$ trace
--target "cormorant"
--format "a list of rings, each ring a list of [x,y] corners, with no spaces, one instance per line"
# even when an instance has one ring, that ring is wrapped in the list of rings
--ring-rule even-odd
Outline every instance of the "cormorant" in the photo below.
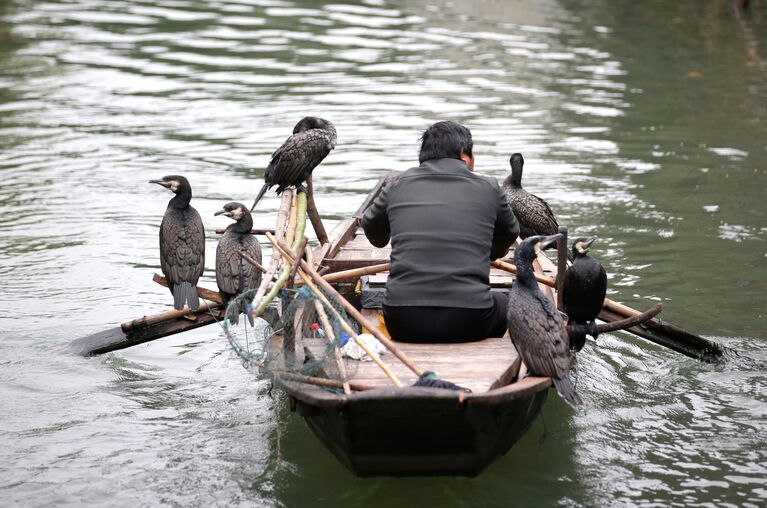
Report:
[[[216,252],[216,281],[225,304],[247,290],[255,289],[261,284],[262,272],[237,253],[241,251],[260,263],[262,259],[261,247],[255,236],[249,233],[253,225],[252,215],[245,205],[237,202],[229,202],[220,210],[213,215],[224,215],[236,221],[229,225],[220,240]],[[248,302],[243,301],[239,311],[229,316],[231,322],[237,325],[240,312],[244,312]],[[252,326],[253,318],[251,314],[247,314]]]
[[[315,117],[304,117],[295,125],[292,135],[273,153],[264,177],[265,183],[255,200],[251,212],[267,190],[275,185],[278,186],[276,193],[280,195],[286,187],[293,185],[298,187],[311,176],[313,170],[330,152],[336,146],[336,131],[334,126],[330,121]]]
[[[524,239],[530,236],[541,235],[554,235],[558,233],[559,225],[553,212],[545,201],[523,189],[521,183],[524,161],[521,153],[513,153],[510,159],[512,173],[503,181],[503,187],[509,204],[520,225],[520,237]]]
[[[170,290],[174,298],[174,308],[181,310],[186,303],[193,311],[199,309],[199,302],[196,285],[204,269],[205,241],[204,229],[200,214],[189,204],[192,197],[191,186],[185,177],[178,175],[168,175],[159,180],[150,180],[149,183],[155,183],[171,190],[175,195],[169,202],[160,227],[160,258],[162,271],[168,281]]]
[[[584,346],[586,333],[596,338],[596,329],[588,323],[593,323],[602,308],[607,288],[607,278],[605,270],[598,261],[588,256],[589,248],[596,238],[579,237],[575,239],[572,245],[573,264],[569,267],[565,275],[562,288],[564,309],[568,317],[571,328],[575,332],[572,346],[577,352]]]
[[[551,236],[533,236],[525,239],[515,252],[515,263],[517,267],[517,276],[509,293],[508,328],[511,339],[531,374],[551,377],[558,392],[571,406],[582,403],[569,378],[572,359],[569,344],[569,339],[562,318],[555,306],[540,290],[536,281],[532,263],[540,250],[560,238],[559,234]]]

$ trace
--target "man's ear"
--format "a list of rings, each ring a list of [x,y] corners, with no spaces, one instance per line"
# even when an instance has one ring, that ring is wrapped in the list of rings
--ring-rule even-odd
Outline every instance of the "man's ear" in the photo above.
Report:
[[[460,155],[460,159],[464,162],[465,162],[469,169],[472,171],[474,170],[474,159],[473,155],[468,155],[461,151]]]

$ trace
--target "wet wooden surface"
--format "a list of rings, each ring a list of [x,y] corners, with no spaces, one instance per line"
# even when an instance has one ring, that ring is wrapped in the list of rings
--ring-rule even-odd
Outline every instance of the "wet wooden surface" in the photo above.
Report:
[[[518,357],[509,337],[487,339],[475,342],[454,344],[413,344],[397,342],[397,346],[423,370],[432,370],[440,378],[470,389],[475,393],[487,392],[491,387],[503,386],[512,381],[516,373],[515,361]],[[392,386],[391,382],[374,362],[345,359],[351,382],[376,387]],[[418,377],[391,354],[387,352],[380,356],[382,360],[391,369],[404,385],[413,385]],[[324,339],[306,338],[302,342],[316,358],[331,358],[326,351],[326,343]],[[332,363],[329,368],[335,367]]]

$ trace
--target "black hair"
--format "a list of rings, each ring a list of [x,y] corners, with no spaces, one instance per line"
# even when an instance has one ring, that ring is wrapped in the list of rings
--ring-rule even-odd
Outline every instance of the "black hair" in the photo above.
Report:
[[[471,157],[472,155],[473,143],[470,130],[464,126],[451,121],[442,121],[433,124],[426,129],[420,138],[421,142],[421,146],[419,154],[419,163],[430,160],[444,158],[449,158],[460,159],[461,152]]]

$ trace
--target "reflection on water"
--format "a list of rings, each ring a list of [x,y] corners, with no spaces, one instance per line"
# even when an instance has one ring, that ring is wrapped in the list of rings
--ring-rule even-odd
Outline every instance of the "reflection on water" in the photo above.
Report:
[[[212,1],[14,0],[0,4],[0,324],[3,436],[0,500],[33,504],[113,503],[119,491],[122,504],[266,504],[391,505],[395,500],[421,498],[443,505],[592,504],[764,504],[765,362],[765,328],[767,145],[767,5],[754,1],[749,12],[735,13],[729,0],[640,3],[597,0],[410,2],[372,0],[346,3],[231,0]],[[577,374],[586,407],[573,413],[554,396],[524,440],[478,479],[353,479],[285,406],[230,355],[217,328],[201,329],[100,359],[82,360],[63,355],[60,348],[70,339],[168,305],[168,292],[150,282],[157,270],[157,228],[170,194],[145,182],[175,172],[188,176],[207,231],[205,286],[214,286],[215,228],[226,224],[212,215],[225,201],[253,199],[272,151],[286,138],[298,118],[310,114],[330,118],[337,126],[340,144],[315,173],[318,205],[330,226],[353,211],[381,174],[413,164],[420,131],[433,120],[449,118],[468,124],[475,137],[478,171],[500,178],[508,174],[508,154],[520,150],[526,157],[525,187],[547,200],[573,232],[601,237],[594,251],[608,268],[612,298],[643,308],[663,300],[667,319],[722,341],[752,360],[715,367],[702,365],[628,337],[607,336],[581,354]],[[278,201],[269,193],[255,215],[256,227],[271,226]]]

